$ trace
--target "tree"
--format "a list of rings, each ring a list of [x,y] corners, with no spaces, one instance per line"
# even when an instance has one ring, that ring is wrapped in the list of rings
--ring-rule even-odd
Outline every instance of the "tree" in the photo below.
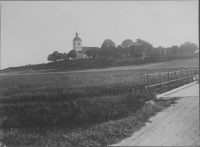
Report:
[[[197,45],[194,43],[193,44],[192,42],[191,47],[190,49],[193,54],[194,52],[195,51],[199,49]]]
[[[127,39],[125,40],[121,43],[123,44],[117,47],[117,51],[124,57],[130,56],[129,55],[131,45],[132,46],[136,44],[132,41],[133,40]]]
[[[102,48],[115,47],[115,43],[110,39],[106,39],[103,43],[101,47]]]
[[[48,60],[49,61],[53,61],[52,54],[48,55],[47,61]]]
[[[62,58],[64,60],[69,60],[68,54],[67,53],[63,53]]]
[[[142,53],[143,50],[143,46],[141,45],[131,45],[133,46],[129,47],[130,49],[129,50],[130,52],[129,53],[132,57],[136,58],[138,53]]]
[[[198,47],[195,43],[185,42],[185,43],[180,45],[179,50],[180,53],[183,54],[193,54],[196,49],[197,51]]]
[[[116,51],[119,55],[120,53],[120,57],[125,57],[129,56],[129,50],[130,48],[129,47],[123,48],[122,45],[118,45],[116,49]]]
[[[87,57],[91,58],[92,56],[92,50],[91,49],[92,48],[88,49],[85,53]]]
[[[188,42],[184,42],[186,43],[180,45],[179,49],[182,54],[186,54],[191,53],[189,54],[194,53],[194,51],[198,49],[198,46],[196,44]]]
[[[129,51],[130,56],[134,57],[135,59],[136,49],[136,44],[135,46],[131,46],[129,47],[130,51],[129,49],[130,53]]]
[[[77,56],[77,54],[75,50],[71,50],[68,54],[68,58],[69,57],[73,59],[75,59]]]
[[[123,47],[121,48],[127,48],[135,44],[134,43],[132,40],[128,39],[127,39],[123,41],[121,46]]]
[[[93,47],[92,49],[91,47],[92,53],[92,58],[97,58],[99,53],[99,48],[95,47]]]
[[[136,43],[137,45],[141,45],[145,42],[144,41],[140,39],[136,39]]]
[[[58,60],[63,59],[63,54],[61,53],[59,53],[57,58]]]
[[[108,46],[110,47],[103,47],[100,49],[99,50],[98,55],[101,57],[114,57],[114,56],[116,52],[116,48],[112,46]]]
[[[178,54],[178,49],[179,47],[175,45],[174,44],[171,48],[172,54]]]
[[[93,47],[89,49],[84,53],[90,58],[92,57],[93,58],[97,58],[98,56],[99,48]]]
[[[115,48],[116,50],[115,43],[110,39],[106,39],[103,43],[101,47],[98,52],[99,57],[114,57],[114,55],[116,51]]]
[[[52,55],[52,59],[54,62],[58,60],[59,58],[59,52],[58,51],[54,51]]]
[[[144,52],[149,53],[153,53],[154,51],[153,45],[146,41],[140,39],[136,39],[136,43],[134,43],[138,46],[136,47],[140,49],[140,50],[137,51],[139,52]]]
[[[167,52],[167,55],[172,55],[173,54],[172,49],[172,47],[168,47],[166,48]]]

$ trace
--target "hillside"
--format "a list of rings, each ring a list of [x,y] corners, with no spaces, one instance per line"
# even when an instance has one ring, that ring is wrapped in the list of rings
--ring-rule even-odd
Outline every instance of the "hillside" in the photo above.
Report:
[[[74,71],[85,70],[94,69],[115,68],[120,68],[123,66],[130,66],[134,65],[138,66],[141,65],[145,65],[151,67],[151,64],[156,63],[156,67],[173,67],[177,65],[177,61],[179,62],[178,66],[195,66],[199,65],[199,57],[189,56],[181,56],[177,57],[170,56],[172,57],[167,56],[169,57],[163,57],[147,59],[139,59],[127,58],[115,59],[111,58],[83,59],[66,61],[62,61],[50,62],[44,65],[44,64],[29,65],[25,66],[15,67],[11,67],[4,70],[2,71],[5,72],[14,72],[18,71],[23,72],[27,71],[25,72],[31,71],[29,72],[38,71],[42,72],[57,71]],[[160,64],[166,62],[168,64]]]

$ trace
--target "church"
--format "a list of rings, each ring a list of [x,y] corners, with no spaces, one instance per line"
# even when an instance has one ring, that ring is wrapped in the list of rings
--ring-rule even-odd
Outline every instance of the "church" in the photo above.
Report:
[[[85,53],[88,49],[92,48],[94,47],[83,47],[82,45],[82,41],[80,37],[79,37],[77,32],[76,31],[76,35],[72,42],[73,42],[73,50],[76,51],[77,55],[76,59],[82,59],[87,57]]]

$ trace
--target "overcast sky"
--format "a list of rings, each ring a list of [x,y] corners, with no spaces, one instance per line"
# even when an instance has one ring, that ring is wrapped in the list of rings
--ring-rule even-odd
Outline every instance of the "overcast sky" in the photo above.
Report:
[[[199,44],[198,40],[198,1],[94,1],[37,1],[19,2],[8,1],[10,2],[1,2],[1,68],[3,69],[9,67],[21,66],[29,64],[47,63],[47,56],[55,51],[63,53],[68,53],[72,48],[72,41],[77,31],[82,41],[83,46],[91,46],[100,47],[105,39],[111,39],[115,42],[116,46],[120,44],[126,39],[130,39],[134,41],[139,38],[149,42],[155,47],[161,46],[168,47],[174,45],[180,45],[187,41],[197,44]]]

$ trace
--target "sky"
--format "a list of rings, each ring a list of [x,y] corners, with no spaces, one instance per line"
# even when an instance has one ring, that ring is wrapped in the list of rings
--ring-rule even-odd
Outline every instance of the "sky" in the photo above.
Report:
[[[169,47],[173,45],[180,45],[187,41],[199,45],[198,12],[198,1],[7,1],[1,2],[1,70],[10,67],[23,66],[29,64],[47,63],[47,56],[55,51],[62,53],[68,53],[72,48],[72,42],[77,30],[83,46],[100,47],[105,39],[110,39],[115,42],[116,46],[121,44],[124,40],[129,39],[136,41],[136,39],[141,39],[150,43],[155,47],[161,46],[165,47]]]

